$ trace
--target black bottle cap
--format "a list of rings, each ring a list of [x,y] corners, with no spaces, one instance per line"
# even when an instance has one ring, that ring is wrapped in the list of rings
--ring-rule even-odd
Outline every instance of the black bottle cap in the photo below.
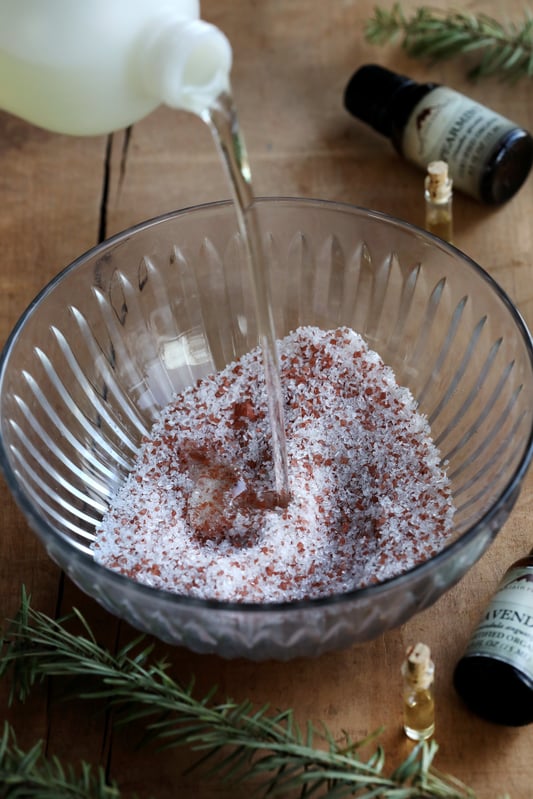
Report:
[[[380,65],[370,64],[361,67],[354,73],[345,90],[344,99],[345,108],[355,117],[368,124],[376,131],[390,138],[392,133],[392,117],[390,111],[391,101],[398,91],[408,85],[414,85],[415,81],[405,76],[400,75]]]

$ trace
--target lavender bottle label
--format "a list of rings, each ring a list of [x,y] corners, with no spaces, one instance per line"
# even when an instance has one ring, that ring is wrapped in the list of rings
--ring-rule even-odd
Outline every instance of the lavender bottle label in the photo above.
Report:
[[[489,605],[483,618],[474,632],[466,651],[467,656],[486,656],[505,662],[517,669],[533,681],[533,567],[522,567],[510,570],[503,579],[499,589]]]
[[[439,160],[447,162],[455,187],[475,196],[479,196],[479,183],[484,166],[497,144],[505,134],[516,128],[516,124],[478,103],[451,89],[444,87],[437,87],[426,95],[418,104],[412,112],[402,138],[402,149],[404,157],[425,169],[430,161]]]

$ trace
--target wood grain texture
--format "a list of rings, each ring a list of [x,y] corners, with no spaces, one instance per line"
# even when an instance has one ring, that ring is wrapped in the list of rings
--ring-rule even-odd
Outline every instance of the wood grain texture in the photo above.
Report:
[[[341,97],[348,78],[360,64],[375,60],[412,76],[451,85],[533,130],[532,82],[522,82],[510,87],[494,79],[472,84],[465,79],[465,61],[430,66],[410,60],[395,46],[378,49],[365,43],[362,29],[375,4],[368,0],[204,0],[202,16],[223,28],[234,49],[233,86],[249,150],[257,195],[295,195],[340,200],[385,211],[419,225],[423,223],[422,174],[398,157],[388,142],[345,114]],[[337,733],[346,730],[355,739],[385,724],[383,742],[392,763],[407,754],[409,745],[400,731],[401,715],[399,669],[405,647],[421,639],[431,647],[437,667],[437,712],[438,766],[465,780],[483,799],[509,792],[514,799],[531,798],[533,727],[512,730],[488,724],[470,714],[456,697],[451,682],[453,668],[478,617],[508,565],[532,547],[531,522],[533,511],[533,477],[530,473],[510,520],[488,552],[463,580],[430,609],[373,642],[313,660],[256,664],[195,655],[181,649],[157,646],[171,660],[173,673],[185,679],[195,674],[199,690],[216,682],[221,694],[295,708],[299,719],[323,720]],[[3,342],[28,302],[61,268],[101,238],[159,213],[230,196],[208,129],[196,117],[161,108],[129,129],[102,138],[71,138],[48,133],[0,112],[0,238],[1,246],[0,335]],[[236,789],[202,782],[196,773],[183,775],[189,754],[134,750],[139,730],[112,732],[106,715],[80,704],[59,702],[59,685],[43,685],[30,705],[7,708],[7,685],[0,683],[0,699],[24,746],[43,736],[50,751],[75,761],[81,758],[105,764],[126,795],[167,799],[177,795],[220,799],[249,796],[249,788]],[[533,183],[531,177],[517,196],[502,208],[489,209],[458,193],[455,198],[456,244],[488,270],[517,304],[529,325],[533,326]],[[94,625],[100,638],[111,647],[132,633],[61,576],[26,525],[3,482],[0,486],[0,614],[7,618],[18,606],[21,583],[27,585],[36,607],[54,615],[77,605]],[[468,8],[511,18],[522,16],[522,2],[470,2]],[[406,12],[417,6],[405,1]]]

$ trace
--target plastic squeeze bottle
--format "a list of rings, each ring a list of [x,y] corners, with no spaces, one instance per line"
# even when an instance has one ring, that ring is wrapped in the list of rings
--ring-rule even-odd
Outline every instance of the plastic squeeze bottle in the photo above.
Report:
[[[140,119],[162,104],[200,114],[228,87],[232,56],[231,47],[225,35],[216,27],[199,19],[199,0],[0,0],[0,108],[41,127],[57,132],[78,135],[102,134],[127,126]]]

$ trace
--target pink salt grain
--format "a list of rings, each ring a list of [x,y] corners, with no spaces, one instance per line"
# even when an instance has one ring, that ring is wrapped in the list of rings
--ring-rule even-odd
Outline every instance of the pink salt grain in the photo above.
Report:
[[[325,596],[358,588],[392,577],[429,558],[445,544],[452,528],[453,510],[449,483],[425,418],[419,413],[408,389],[398,386],[393,373],[353,330],[343,328],[328,331],[302,326],[278,343],[285,414],[291,498],[287,508],[275,508],[266,397],[260,350],[256,349],[180,394],[167,406],[141,446],[134,467],[102,521],[93,546],[95,561],[152,587],[202,598],[248,602],[282,601]]]

